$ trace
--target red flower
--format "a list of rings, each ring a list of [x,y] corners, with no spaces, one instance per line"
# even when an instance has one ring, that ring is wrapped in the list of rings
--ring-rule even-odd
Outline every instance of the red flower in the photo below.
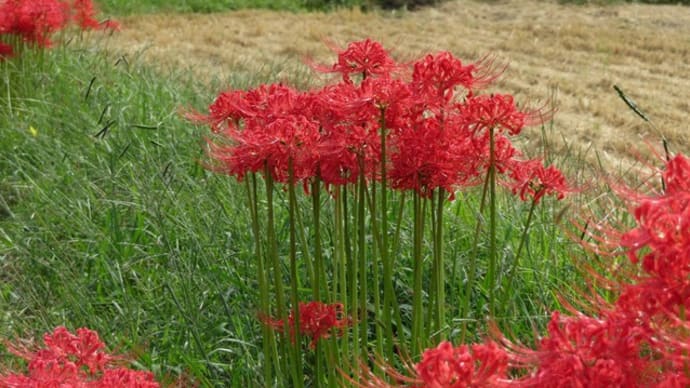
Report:
[[[345,50],[338,51],[338,61],[330,67],[316,65],[312,66],[318,71],[325,72],[336,72],[342,74],[344,81],[351,83],[350,74],[361,74],[365,79],[371,76],[385,76],[398,67],[380,43],[379,43],[368,38],[364,40],[350,43]]]
[[[457,86],[463,86],[468,91],[472,89],[475,81],[473,75],[475,71],[475,66],[471,65],[463,66],[460,60],[456,58],[450,52],[442,52],[435,55],[430,54],[415,63],[413,72],[411,85],[417,93],[426,97],[432,105],[434,100],[438,100],[448,104],[454,97],[454,88]]]
[[[447,130],[443,130],[437,120],[428,119],[413,128],[405,129],[393,137],[391,147],[394,151],[391,156],[391,167],[388,172],[390,183],[392,188],[404,190],[413,190],[423,197],[430,197],[435,189],[441,187],[450,193],[455,191],[454,185],[458,182],[458,169],[457,156],[463,154],[452,147],[453,135]]]
[[[92,1],[90,0],[74,0],[72,4],[73,13],[72,18],[75,23],[83,30],[92,29],[102,29],[119,30],[119,25],[116,21],[110,20],[103,23],[98,22],[95,18],[96,10]]]
[[[560,200],[570,191],[563,175],[557,168],[553,166],[545,167],[540,160],[530,160],[526,161],[515,161],[509,165],[510,174],[513,181],[507,184],[515,194],[519,193],[521,199],[524,201],[530,198],[534,203],[538,203],[543,196],[553,194]]]
[[[335,329],[341,334],[345,328],[351,324],[351,320],[344,316],[343,305],[338,303],[332,304],[326,304],[316,301],[312,301],[307,303],[299,302],[299,326],[300,334],[311,338],[310,348],[314,349],[320,339],[329,338]],[[262,317],[262,321],[282,333],[284,329],[284,322],[281,320],[275,320],[270,318]],[[288,325],[292,339],[294,340],[295,334],[295,319],[291,310],[288,320]]]
[[[514,357],[522,362],[524,366],[535,365],[536,369],[529,375],[519,380],[517,386],[532,387],[628,387],[644,386],[651,377],[653,357],[648,354],[645,358],[643,351],[644,344],[648,337],[647,331],[625,316],[614,313],[605,314],[601,319],[579,315],[571,317],[563,317],[555,311],[548,326],[548,336],[540,341],[536,350],[524,350],[520,356]]]
[[[663,174],[663,179],[666,184],[666,191],[659,195],[648,197],[636,195],[631,195],[633,201],[639,202],[633,213],[637,222],[637,227],[624,234],[621,239],[621,245],[628,250],[628,255],[632,262],[642,261],[643,269],[649,274],[666,279],[676,279],[681,282],[686,282],[690,273],[690,185],[689,181],[690,173],[690,161],[681,154],[667,163],[667,167]],[[650,250],[643,250],[646,246]]]
[[[7,44],[0,42],[0,61],[4,60],[6,58],[14,56],[13,47]]]
[[[53,34],[62,29],[69,23],[73,21],[83,30],[88,29],[102,28],[115,30],[119,29],[119,24],[114,21],[108,21],[102,24],[94,19],[95,9],[91,0],[76,0],[72,2],[56,0],[6,0],[0,3],[0,34],[11,34],[19,36],[26,42],[42,47],[49,47],[52,43],[50,39]],[[4,55],[0,50],[0,56]]]
[[[21,388],[28,387],[128,387],[154,388],[159,386],[151,373],[131,370],[121,367],[112,367],[118,358],[109,354],[104,351],[105,346],[96,332],[85,328],[78,329],[76,334],[72,334],[65,327],[58,327],[50,334],[44,335],[45,348],[34,351],[22,346],[7,344],[8,350],[12,353],[28,361],[28,371],[26,375],[18,373],[11,373],[4,375],[0,375],[0,386]]]
[[[512,135],[517,135],[527,123],[531,122],[528,115],[518,110],[511,95],[504,95],[496,94],[494,95],[484,95],[474,96],[470,98],[464,103],[460,105],[461,113],[475,132],[479,132],[486,131],[493,128],[499,131],[507,130]]]
[[[422,354],[422,359],[415,367],[416,374],[415,386],[430,388],[496,387],[506,382],[508,362],[508,357],[505,351],[492,342],[487,342],[486,344],[462,345],[454,348],[450,342],[443,342],[435,348],[427,350]]]
[[[6,0],[0,7],[0,14],[5,14],[4,31],[0,31],[6,33],[19,35],[26,41],[42,47],[48,47],[51,45],[50,36],[55,32],[63,28],[69,22],[69,6],[67,3],[55,0]]]

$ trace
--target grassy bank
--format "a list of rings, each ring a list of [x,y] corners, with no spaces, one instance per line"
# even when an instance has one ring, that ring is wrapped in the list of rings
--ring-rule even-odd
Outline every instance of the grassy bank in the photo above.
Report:
[[[243,73],[214,85],[201,85],[189,73],[158,74],[146,68],[132,58],[103,53],[76,43],[42,52],[29,50],[13,60],[0,63],[2,81],[0,93],[0,268],[0,338],[42,334],[56,326],[87,327],[98,331],[110,346],[135,354],[142,366],[162,377],[186,374],[204,386],[256,386],[261,362],[261,329],[256,317],[257,287],[252,281],[256,267],[243,186],[227,177],[210,173],[201,168],[203,137],[208,131],[189,124],[180,116],[180,108],[204,110],[223,85],[244,88],[275,79],[259,78]],[[537,213],[519,271],[520,279],[512,297],[496,319],[499,325],[523,340],[531,338],[534,326],[543,326],[551,309],[558,307],[556,295],[568,291],[578,278],[570,258],[575,245],[566,238],[555,220],[563,205],[549,202]],[[448,205],[446,254],[449,267],[465,268],[471,247],[478,205],[478,192],[470,192]],[[529,207],[508,195],[500,197],[500,261],[508,262],[519,243],[521,227]],[[485,302],[481,297],[472,302],[471,328],[478,338],[485,330]],[[410,271],[412,258],[403,253],[395,272],[402,276]],[[452,323],[459,326],[464,319],[458,316]],[[277,232],[285,239],[285,227]]]

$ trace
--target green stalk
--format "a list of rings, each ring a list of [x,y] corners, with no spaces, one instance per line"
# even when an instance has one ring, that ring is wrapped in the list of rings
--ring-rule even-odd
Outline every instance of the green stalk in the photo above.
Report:
[[[436,192],[437,196],[436,202],[434,222],[433,233],[433,254],[434,262],[433,277],[435,281],[434,288],[436,310],[435,315],[436,322],[435,327],[438,333],[435,343],[445,340],[445,334],[442,332],[445,325],[445,287],[443,249],[443,217],[445,190],[439,187]]]
[[[296,224],[295,226],[296,216],[295,212],[296,206],[296,199],[293,162],[291,157],[288,162],[288,174],[289,178],[288,185],[289,228],[289,247],[290,275],[291,295],[292,311],[294,322],[294,329],[295,345],[292,350],[293,352],[294,367],[292,371],[294,386],[299,388],[304,386],[302,359],[300,352],[302,342],[301,337],[298,288],[299,284],[297,273],[296,242]]]
[[[489,185],[490,175],[488,171],[484,181],[480,202],[477,221],[473,238],[472,250],[468,271],[468,278],[465,289],[463,300],[463,304],[460,316],[464,318],[463,320],[460,341],[465,343],[467,325],[470,313],[470,304],[475,284],[475,280],[478,260],[478,248],[481,229],[483,218],[483,214]]]
[[[308,239],[305,232],[306,229],[304,225],[302,214],[301,212],[296,210],[295,215],[295,223],[297,227],[296,231],[300,242],[302,246],[301,254],[302,256],[300,261],[305,265],[309,280],[311,284],[315,284],[314,264],[311,255],[309,247]],[[302,288],[303,285],[300,281],[298,284],[298,288]]]
[[[314,228],[314,260],[315,270],[313,275],[312,292],[313,301],[321,301],[321,293],[320,293],[322,286],[326,292],[326,286],[321,284],[323,280],[325,284],[325,275],[323,263],[323,256],[321,250],[320,217],[320,182],[317,176],[311,182],[312,215]],[[323,367],[323,360],[324,351],[323,346],[317,343],[316,352],[316,372],[315,381],[320,384],[321,378],[324,374]],[[332,342],[329,340],[329,351],[331,348]],[[325,300],[329,301],[327,295]],[[329,378],[333,375],[329,373]]]
[[[380,251],[383,270],[384,293],[383,304],[383,322],[385,329],[385,337],[386,341],[385,354],[388,360],[393,360],[394,352],[394,343],[391,311],[393,307],[394,292],[393,283],[393,262],[392,258],[389,254],[388,231],[388,218],[387,177],[387,146],[386,142],[387,134],[387,130],[385,126],[385,108],[381,108],[380,125],[381,163],[381,203],[380,207],[381,217],[381,244]]]
[[[315,177],[311,184],[312,204],[312,212],[314,227],[314,256],[315,268],[313,290],[313,296],[314,300],[321,301],[321,290],[325,293],[325,300],[330,301],[328,290],[326,283],[326,275],[325,266],[323,260],[321,236],[320,203],[320,179]]]
[[[274,184],[268,164],[266,162],[265,167],[264,177],[266,185],[267,211],[267,231],[266,235],[268,246],[268,257],[271,259],[276,302],[277,306],[276,308],[279,319],[283,322],[283,330],[284,336],[289,337],[290,329],[287,314],[285,307],[285,301],[283,285],[283,280],[278,253],[277,239],[275,231],[274,200],[273,198]],[[286,364],[292,358],[288,346],[288,341],[281,341],[281,351],[283,358],[282,362],[283,370],[287,370]],[[292,368],[290,368],[292,374]]]
[[[495,308],[494,301],[494,295],[496,279],[497,252],[496,241],[496,220],[497,216],[496,203],[496,177],[495,154],[495,150],[494,127],[489,130],[490,152],[489,160],[490,162],[489,169],[489,204],[489,263],[487,277],[489,296],[489,313],[493,317]]]
[[[359,263],[352,255],[348,255],[349,296],[352,320],[362,326],[362,322],[360,321],[359,296],[358,292],[359,288],[358,282],[359,276]],[[352,365],[358,365],[360,354],[360,330],[354,329],[352,332],[352,347],[350,356],[352,357]],[[345,234],[346,244],[346,250],[349,237],[347,226],[347,220],[349,219],[349,215],[345,212],[346,224]],[[360,178],[358,183],[355,185],[355,189],[358,193],[363,178]],[[362,203],[356,204],[361,207]],[[357,224],[359,227],[359,223],[357,220]],[[359,214],[359,209],[356,213]]]
[[[357,309],[360,313],[359,321],[361,352],[362,359],[367,359],[368,355],[367,347],[368,327],[368,316],[367,309],[368,293],[366,249],[365,211],[366,197],[366,181],[364,171],[364,157],[360,156],[359,161],[360,167],[360,171],[358,189],[357,229],[358,243],[358,251],[359,297],[359,304]]]
[[[260,230],[258,218],[257,193],[257,188],[256,175],[251,173],[251,179],[246,179],[246,185],[255,246],[255,256],[258,264],[258,277],[261,315],[270,316],[270,307],[268,287],[268,283],[265,270],[264,257],[261,248]],[[273,328],[269,325],[262,325],[263,349],[265,359],[264,364],[264,381],[267,386],[273,384],[273,373],[272,369],[274,360],[274,353],[277,361],[277,352]]]
[[[371,217],[372,232],[375,242],[372,247],[371,253],[370,257],[375,259],[370,260],[372,268],[372,274],[373,280],[372,285],[373,303],[374,309],[375,325],[376,349],[375,354],[379,355],[383,355],[384,344],[383,324],[379,324],[382,315],[381,296],[380,284],[381,278],[379,264],[376,259],[379,252],[381,252],[381,237],[377,225],[376,217]],[[376,186],[374,178],[372,178],[371,190],[371,194],[367,196],[367,202],[370,208],[370,214],[376,215]],[[380,368],[376,368],[376,373],[383,374]],[[391,326],[389,324],[385,326]]]
[[[506,281],[506,286],[503,292],[503,296],[501,305],[506,307],[508,295],[511,295],[512,287],[513,280],[518,268],[519,259],[521,255],[522,250],[525,245],[529,228],[533,217],[534,211],[536,209],[537,201],[533,200],[530,207],[527,219],[526,219],[518,248],[515,255],[513,264]]]
[[[347,257],[345,254],[345,239],[343,210],[344,206],[343,202],[344,198],[344,187],[340,186],[336,186],[335,190],[335,207],[334,216],[335,228],[334,235],[335,241],[333,242],[334,248],[334,255],[337,273],[334,276],[334,281],[338,284],[334,289],[339,296],[340,301],[343,305],[343,311],[347,313],[349,307],[348,302],[347,271]],[[340,350],[339,355],[345,355],[349,354],[349,335],[344,335],[342,339],[342,344]]]
[[[413,217],[414,226],[413,231],[413,261],[414,265],[413,282],[413,303],[412,318],[413,322],[412,331],[412,354],[416,356],[420,353],[421,348],[426,341],[422,341],[423,329],[423,317],[422,292],[422,281],[423,265],[422,254],[423,232],[423,213],[421,204],[422,200],[419,194],[415,193],[413,199],[414,214]]]
[[[405,192],[401,192],[401,197],[402,197],[398,213],[398,221],[396,224],[396,232],[393,246],[399,246],[399,241],[405,197]],[[374,239],[375,245],[379,250],[382,244],[381,231],[380,233],[378,222],[376,218],[371,218],[372,228],[372,232]],[[391,299],[392,302],[393,318],[397,327],[403,327],[398,302],[394,295]],[[375,207],[376,199],[371,197],[373,195],[367,195],[367,204],[372,214],[375,214]],[[382,320],[377,326],[378,330],[380,326],[385,326],[386,330],[390,330],[392,338],[393,334],[392,321],[388,320],[389,321]],[[374,278],[379,280],[378,266],[374,266]],[[380,298],[376,294],[374,295],[375,303],[376,304],[380,303]],[[379,355],[385,355],[383,351],[379,348],[377,350]],[[380,292],[378,286],[375,290],[376,293]],[[380,310],[380,308],[376,308],[377,316]],[[377,329],[377,336],[381,334]],[[395,356],[392,352],[391,357]]]

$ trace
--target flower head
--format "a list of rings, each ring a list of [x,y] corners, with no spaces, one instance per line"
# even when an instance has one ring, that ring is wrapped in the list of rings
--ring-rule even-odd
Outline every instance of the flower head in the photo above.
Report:
[[[540,160],[529,160],[525,161],[513,161],[509,168],[512,181],[506,184],[512,189],[513,193],[518,194],[523,201],[529,199],[535,203],[539,203],[540,199],[546,195],[553,194],[558,200],[563,199],[570,190],[561,171],[554,166],[545,167]]]
[[[463,65],[460,60],[448,52],[442,52],[435,55],[430,54],[415,63],[411,83],[416,92],[424,96],[431,101],[438,99],[443,102],[448,102],[453,99],[455,92],[454,90],[456,86],[462,86],[468,91],[472,89],[474,85],[474,80],[473,73],[476,68],[472,65]]]
[[[343,80],[348,83],[352,81],[350,77],[353,74],[359,74],[365,79],[371,76],[386,76],[398,66],[396,64],[380,43],[367,38],[367,39],[350,43],[346,49],[338,51],[338,57],[337,62],[330,67],[322,66],[314,66],[318,71],[327,72],[334,72],[342,74]]]
[[[421,386],[431,388],[454,388],[499,386],[507,377],[508,357],[505,351],[492,341],[485,344],[463,345],[454,348],[451,343],[444,341],[435,348],[426,350],[422,356],[422,360],[415,366],[416,376],[416,382]]]
[[[329,338],[332,334],[334,330],[338,333],[342,333],[345,327],[351,325],[351,320],[345,316],[343,309],[343,305],[338,303],[331,304],[327,304],[317,301],[306,302],[299,302],[299,330],[300,334],[311,338],[310,348],[314,349],[319,341],[324,338]],[[261,317],[264,322],[280,332],[284,331],[284,321],[279,319],[273,319],[265,317]],[[296,323],[292,310],[288,318],[288,325],[291,337],[294,341]]]
[[[115,366],[116,361],[122,361],[119,357],[110,355],[104,351],[105,345],[100,339],[97,332],[84,328],[78,329],[75,335],[63,327],[57,327],[53,332],[44,336],[45,347],[37,350],[33,350],[26,347],[7,343],[8,351],[28,361],[28,370],[27,374],[17,373],[0,374],[0,386],[9,387],[121,387],[154,388],[159,386],[150,372],[137,371]]]

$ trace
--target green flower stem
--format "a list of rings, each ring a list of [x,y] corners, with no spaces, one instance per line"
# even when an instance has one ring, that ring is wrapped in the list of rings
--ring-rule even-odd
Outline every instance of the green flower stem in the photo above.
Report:
[[[386,355],[390,360],[394,359],[393,321],[384,319],[376,325],[378,330],[382,325],[386,332],[386,337],[390,336],[391,340],[390,344],[390,354],[386,353],[379,347],[377,355]],[[396,223],[396,232],[394,235],[393,246],[398,247],[405,200],[405,192],[401,192],[401,196],[400,207],[398,213],[398,219]],[[395,319],[395,323],[398,327],[402,327],[402,319],[400,313],[398,302],[394,294],[391,295],[392,313],[392,319]],[[380,248],[382,244],[380,228],[376,218],[372,218],[371,223],[372,233],[374,237],[375,247]],[[372,195],[367,195],[367,204],[372,214],[375,214],[375,207],[376,199],[372,198],[373,192]],[[374,265],[374,278],[379,279],[378,267]],[[380,303],[380,299],[375,295],[375,304]],[[391,294],[393,289],[392,284],[392,269],[391,272]],[[379,317],[380,307],[376,310],[378,318]],[[375,292],[380,292],[380,288],[376,288]],[[377,331],[377,336],[381,334]],[[385,290],[385,283],[384,284],[384,292]],[[384,282],[387,280],[383,279]]]
[[[495,138],[494,127],[489,130],[490,151],[489,162],[490,163],[488,172],[489,178],[489,255],[489,259],[487,275],[487,287],[489,291],[489,312],[492,317],[495,309],[494,294],[496,286],[497,256],[496,227],[497,212],[496,205],[496,174],[495,151]]]
[[[349,296],[352,321],[358,325],[362,325],[360,318],[359,297],[359,287],[358,283],[359,275],[359,264],[356,258],[349,254],[347,266],[349,278]],[[350,355],[352,358],[352,365],[358,365],[360,357],[360,335],[361,331],[356,328],[353,328],[352,333],[352,346]],[[345,237],[346,241],[346,249],[350,236],[347,229],[347,224],[349,217],[348,213],[346,211],[344,215],[346,218],[346,233]],[[355,191],[358,192],[364,177],[355,186]],[[359,221],[357,221],[357,226],[359,226]],[[361,206],[361,203],[356,205]],[[359,209],[356,213],[359,214]]]
[[[423,233],[424,220],[422,206],[422,198],[415,192],[413,204],[414,210],[413,220],[414,224],[413,233],[413,304],[412,317],[413,323],[411,335],[412,345],[412,354],[416,356],[419,354],[426,341],[422,339],[423,331],[423,318],[422,289],[423,259],[422,255]]]
[[[272,264],[272,271],[276,303],[276,309],[278,317],[283,323],[283,335],[289,337],[290,329],[287,314],[285,307],[285,301],[280,262],[278,255],[277,239],[275,231],[274,200],[273,198],[274,184],[267,162],[265,166],[264,176],[266,188],[267,208],[267,217],[266,236],[268,247],[268,256]],[[287,367],[292,353],[288,349],[288,341],[281,341],[282,367],[283,370],[293,370]]]
[[[261,240],[258,216],[257,195],[257,183],[255,174],[251,174],[249,179],[246,180],[246,186],[254,240],[255,246],[255,255],[257,264],[261,315],[270,316],[270,306],[268,286],[265,269],[264,258],[261,248]],[[266,385],[273,385],[273,362],[278,359],[276,346],[274,332],[270,325],[263,325],[262,330],[264,359],[264,381]]]
[[[434,286],[435,305],[436,309],[435,314],[435,330],[438,334],[435,338],[435,342],[439,342],[445,340],[445,334],[442,332],[445,325],[445,285],[443,251],[443,218],[445,190],[439,187],[436,192],[437,196],[434,211],[435,215],[433,219],[434,223],[432,230],[433,238],[433,272]]]
[[[385,108],[380,108],[380,133],[381,155],[381,195],[379,208],[381,213],[381,243],[380,252],[383,269],[384,294],[383,303],[383,322],[386,329],[385,334],[386,343],[385,350],[385,355],[388,360],[392,360],[394,353],[394,342],[391,311],[393,308],[393,300],[395,299],[393,285],[393,262],[392,257],[389,253],[388,228],[388,205],[387,182],[387,146],[386,142],[387,134],[387,129],[385,125]]]
[[[470,310],[470,304],[475,284],[476,273],[478,260],[478,250],[481,228],[483,221],[483,215],[489,184],[490,174],[487,172],[482,191],[479,208],[477,215],[477,222],[473,239],[472,250],[470,257],[470,261],[467,276],[468,276],[463,298],[461,312],[460,316],[464,318],[463,320],[461,332],[460,341],[464,343],[466,340],[467,328],[467,324],[469,320]]]
[[[368,329],[368,315],[367,311],[368,293],[366,243],[366,218],[365,208],[366,200],[366,181],[364,171],[364,157],[360,156],[359,160],[360,168],[360,173],[358,186],[357,231],[357,244],[358,248],[357,252],[359,283],[359,304],[356,310],[359,310],[360,314],[358,323],[360,332],[359,339],[361,345],[360,349],[362,359],[367,359],[368,355],[367,345]]]
[[[501,304],[502,306],[506,306],[509,295],[511,295],[512,285],[514,278],[518,268],[519,259],[521,255],[522,250],[526,243],[529,228],[536,208],[537,202],[535,199],[531,203],[527,219],[526,220],[523,229],[519,245],[515,255],[513,264],[511,269],[506,280],[506,285],[503,291],[503,296]]]
[[[315,266],[313,290],[313,298],[317,301],[321,301],[321,292],[323,291],[326,302],[331,302],[326,283],[326,272],[323,260],[321,233],[321,226],[320,213],[321,209],[320,196],[320,180],[316,177],[312,182],[311,186],[312,204],[312,212],[314,228],[314,260]]]
[[[343,202],[345,189],[341,186],[335,186],[334,221],[335,225],[334,238],[334,255],[336,266],[336,272],[334,275],[334,280],[336,283],[333,290],[339,295],[339,299],[343,306],[343,311],[347,313],[349,307],[348,302],[347,271],[347,257],[345,254],[345,235],[344,231]],[[349,335],[344,335],[341,341],[341,346],[339,354],[344,356],[350,354],[349,349]]]
[[[371,217],[371,225],[372,233],[375,243],[372,247],[370,257],[372,258],[370,261],[372,269],[372,277],[373,279],[371,292],[373,296],[374,319],[376,323],[375,328],[376,347],[375,354],[382,355],[384,346],[383,347],[384,340],[383,325],[378,324],[382,316],[381,295],[380,287],[381,277],[378,260],[376,260],[378,253],[382,250],[380,232],[377,225],[376,217]],[[372,182],[370,193],[367,191],[367,203],[370,209],[370,214],[376,215],[376,184]],[[382,374],[381,368],[376,368],[376,372]]]
[[[290,273],[291,297],[294,332],[293,360],[294,364],[292,371],[294,386],[300,388],[304,386],[304,372],[302,364],[301,347],[301,337],[298,290],[299,282],[297,272],[296,243],[296,198],[293,161],[290,157],[288,164],[288,173],[289,177],[288,186],[289,229],[289,251]]]

